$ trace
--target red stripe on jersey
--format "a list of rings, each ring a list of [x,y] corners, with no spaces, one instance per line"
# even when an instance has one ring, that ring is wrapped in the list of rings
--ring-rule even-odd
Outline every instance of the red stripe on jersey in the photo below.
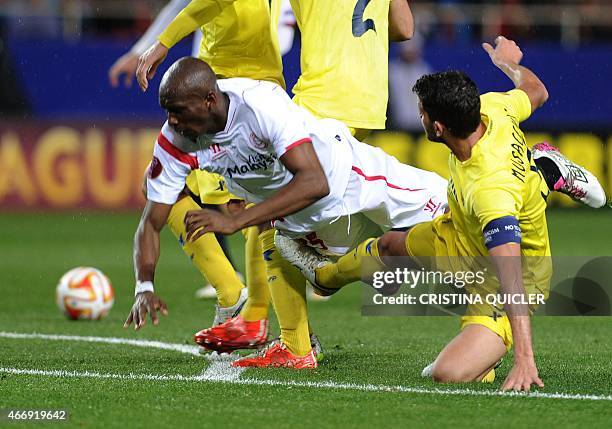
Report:
[[[177,148],[161,133],[160,133],[158,137],[157,142],[167,153],[181,162],[190,166],[192,170],[198,169],[199,165],[198,161],[196,157],[184,152]]]
[[[395,189],[408,191],[413,192],[423,191],[425,189],[414,189],[401,187],[393,184],[389,183],[386,177],[381,175],[375,176],[368,176],[359,168],[355,166],[352,166],[352,170],[361,176],[367,181],[371,181],[382,180],[385,182],[388,187]]]
[[[299,140],[298,140],[288,146],[285,151],[286,152],[304,143],[310,143],[312,142],[311,138],[304,138]]]

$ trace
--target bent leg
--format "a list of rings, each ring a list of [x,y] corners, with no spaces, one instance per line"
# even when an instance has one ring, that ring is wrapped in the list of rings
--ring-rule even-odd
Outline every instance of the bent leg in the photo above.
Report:
[[[440,353],[433,364],[432,376],[435,381],[444,383],[481,381],[483,377],[487,376],[512,345],[512,337],[509,322],[506,316],[495,319],[488,316],[463,316],[462,321],[462,330]]]
[[[185,197],[175,203],[169,215],[167,223],[173,233],[178,239],[182,246],[183,250],[191,259],[202,275],[207,278],[216,291],[220,307],[229,307],[235,305],[239,298],[240,292],[244,286],[238,277],[233,267],[225,255],[213,233],[205,234],[194,242],[185,242],[186,233],[184,221],[185,214],[191,210],[197,210],[201,207],[190,197]]]

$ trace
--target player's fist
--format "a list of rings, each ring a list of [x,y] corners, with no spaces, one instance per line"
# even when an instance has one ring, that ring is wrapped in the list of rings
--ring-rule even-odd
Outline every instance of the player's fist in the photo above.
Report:
[[[498,66],[501,64],[509,64],[507,63],[520,64],[523,57],[523,54],[521,50],[515,42],[499,35],[495,40],[495,48],[488,43],[483,43],[483,48],[489,55],[493,63]]]
[[[139,85],[143,92],[147,90],[148,86],[148,80],[154,77],[157,68],[166,57],[169,49],[158,41],[148,49],[139,57],[136,72],[136,77]]]
[[[157,315],[157,311],[159,311],[166,316],[168,312],[165,302],[152,292],[147,291],[137,294],[135,298],[135,301],[124,324],[124,328],[129,327],[133,321],[135,330],[138,330],[145,325],[146,317],[148,312],[154,325],[158,325],[159,321]]]
[[[125,75],[124,84],[126,88],[131,87],[134,75],[135,75],[138,63],[138,56],[132,52],[128,52],[115,61],[109,70],[108,74],[110,83],[112,87],[117,87],[119,84],[119,80],[123,74]]]

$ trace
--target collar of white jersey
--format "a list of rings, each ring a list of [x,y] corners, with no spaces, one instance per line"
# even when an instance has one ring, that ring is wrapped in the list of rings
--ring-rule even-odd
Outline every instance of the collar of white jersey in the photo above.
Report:
[[[236,95],[231,91],[229,89],[227,84],[227,79],[218,79],[217,83],[221,91],[228,96],[229,102],[226,124],[224,130],[211,136],[213,137],[218,137],[228,133],[232,125],[236,115],[237,105]]]

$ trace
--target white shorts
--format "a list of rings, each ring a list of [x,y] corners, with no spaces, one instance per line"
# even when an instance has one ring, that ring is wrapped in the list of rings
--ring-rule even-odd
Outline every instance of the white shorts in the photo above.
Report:
[[[319,222],[314,232],[297,234],[284,230],[281,225],[277,225],[288,237],[304,239],[312,246],[326,253],[340,255],[346,253],[367,238],[380,236],[386,231],[392,229],[406,229],[420,223],[429,221],[444,213],[447,207],[447,181],[435,173],[423,170],[403,164],[380,149],[358,142],[353,144],[353,165],[349,183],[342,201],[343,215]]]

